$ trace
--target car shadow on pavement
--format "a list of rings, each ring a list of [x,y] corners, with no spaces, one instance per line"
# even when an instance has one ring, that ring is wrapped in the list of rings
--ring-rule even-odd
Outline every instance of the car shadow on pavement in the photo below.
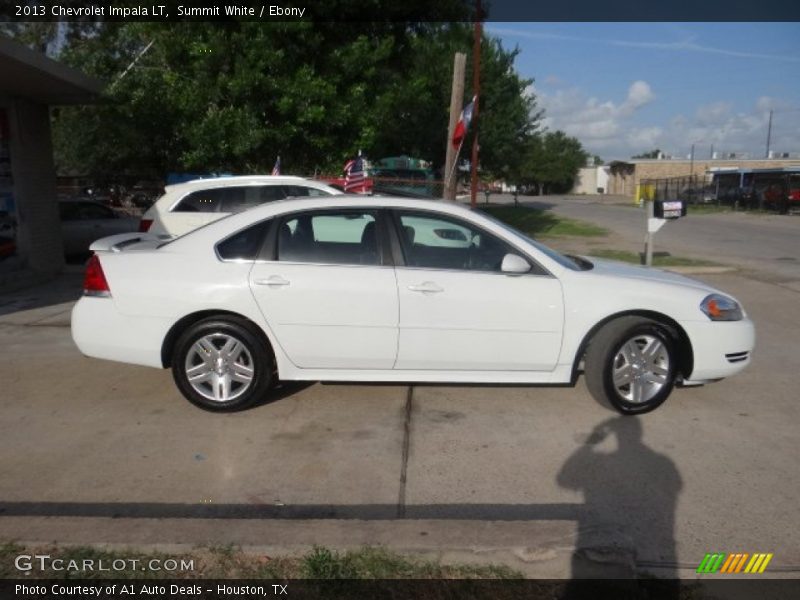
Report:
[[[0,291],[0,316],[8,315],[19,312],[49,307],[77,301],[82,294],[83,268],[71,267],[53,280],[10,292]]]
[[[266,395],[251,406],[247,406],[246,410],[250,410],[276,402],[284,399],[300,392],[314,385],[317,382],[311,381],[280,381],[273,387],[269,391]]]
[[[682,483],[678,470],[670,458],[651,449],[642,441],[642,419],[634,417],[615,416],[597,425],[565,463],[555,479],[562,488],[583,492],[583,508],[577,513],[578,535],[572,558],[572,578],[577,579],[612,576],[613,568],[629,563],[637,570],[650,566],[659,578],[674,579],[678,578],[675,536],[676,506]],[[672,594],[665,588],[663,598],[678,597],[677,583]]]

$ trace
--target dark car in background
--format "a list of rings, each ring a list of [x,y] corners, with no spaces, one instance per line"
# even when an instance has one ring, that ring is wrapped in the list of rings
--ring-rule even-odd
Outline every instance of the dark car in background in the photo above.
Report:
[[[87,254],[91,243],[101,238],[120,233],[136,232],[138,228],[139,219],[119,213],[107,206],[93,200],[77,199],[59,201],[59,209],[65,256],[75,256]]]

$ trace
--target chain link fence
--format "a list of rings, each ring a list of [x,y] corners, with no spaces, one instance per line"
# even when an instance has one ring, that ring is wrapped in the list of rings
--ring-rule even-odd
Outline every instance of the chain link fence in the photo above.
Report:
[[[764,210],[775,211],[783,214],[800,210],[800,173],[788,172],[743,172],[720,172],[704,176],[690,176],[660,179],[642,179],[637,189],[637,203],[646,200],[682,200],[691,205],[709,205],[726,206],[736,210]]]

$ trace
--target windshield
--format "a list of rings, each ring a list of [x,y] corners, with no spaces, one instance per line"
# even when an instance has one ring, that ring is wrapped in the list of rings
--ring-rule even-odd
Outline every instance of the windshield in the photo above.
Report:
[[[522,238],[560,265],[569,269],[576,271],[586,270],[586,267],[581,265],[578,261],[557,251],[552,249],[515,228],[487,213],[478,209],[482,215],[504,229]]]

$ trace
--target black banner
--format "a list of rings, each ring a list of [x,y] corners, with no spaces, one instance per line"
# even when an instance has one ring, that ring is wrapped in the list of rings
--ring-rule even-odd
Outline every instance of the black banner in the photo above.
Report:
[[[122,580],[118,579],[52,580],[44,579],[0,580],[0,600],[88,600],[92,599],[113,600],[241,600],[257,598],[275,598],[343,600],[368,599],[411,600],[471,600],[566,599],[665,600],[742,599],[757,598],[761,600],[797,598],[800,593],[800,579],[712,579],[698,580],[668,580],[652,579],[630,580],[316,580]]]
[[[261,21],[342,21],[365,22],[408,21],[438,22],[474,20],[478,4],[473,0],[331,0],[325,2],[304,0],[240,1],[158,0],[149,3],[136,0],[3,0],[0,4],[0,21],[161,21],[165,22],[246,20]],[[707,0],[700,2],[689,0],[671,0],[667,2],[643,2],[639,0],[610,0],[604,3],[593,0],[561,0],[557,2],[536,2],[521,0],[484,0],[481,5],[482,20],[498,22],[511,21],[545,22],[572,21],[631,22],[664,21],[762,21],[800,21],[800,3],[793,0]]]

